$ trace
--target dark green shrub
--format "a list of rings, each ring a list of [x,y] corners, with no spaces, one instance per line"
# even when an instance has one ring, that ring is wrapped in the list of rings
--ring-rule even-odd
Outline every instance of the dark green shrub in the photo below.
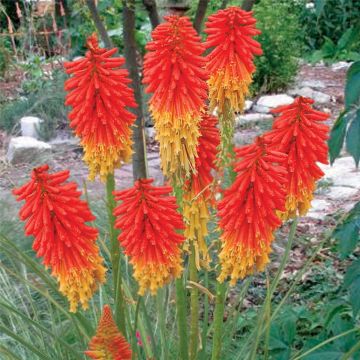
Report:
[[[304,30],[304,39],[306,46],[310,51],[322,48],[326,41],[329,43],[330,41],[334,44],[337,44],[342,36],[348,29],[357,27],[360,23],[360,0],[319,0],[313,2],[313,7],[306,7],[304,6],[300,16],[301,23]],[[360,38],[358,35],[358,44],[360,44]]]
[[[263,0],[254,6],[254,13],[257,20],[257,26],[262,32],[257,39],[261,44],[264,54],[255,60],[255,64],[257,69],[254,78],[254,85],[253,87],[256,92],[274,92],[286,88],[291,82],[296,74],[298,66],[298,57],[300,56],[302,49],[301,35],[299,31],[300,26],[297,9],[292,1],[283,1]]]

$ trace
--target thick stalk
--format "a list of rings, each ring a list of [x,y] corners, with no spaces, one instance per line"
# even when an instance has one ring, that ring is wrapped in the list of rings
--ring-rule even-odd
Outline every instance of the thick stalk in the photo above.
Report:
[[[123,0],[123,25],[124,47],[124,53],[126,61],[126,66],[129,72],[129,76],[132,81],[131,85],[133,89],[137,107],[134,111],[136,119],[133,129],[133,171],[134,180],[147,177],[146,146],[145,142],[144,127],[143,100],[142,95],[141,82],[139,74],[139,68],[137,58],[137,48],[135,36],[135,0]]]
[[[221,352],[222,332],[223,318],[225,306],[225,302],[226,284],[225,282],[221,283],[218,282],[216,292],[216,301],[214,315],[214,321],[213,326],[214,330],[213,341],[212,355],[211,360],[216,360],[220,359]]]
[[[111,247],[111,255],[112,271],[114,291],[115,307],[115,320],[121,332],[126,336],[125,315],[124,299],[122,287],[121,269],[120,256],[120,249],[117,238],[117,232],[115,229],[115,216],[112,214],[116,204],[113,194],[113,192],[115,189],[115,183],[114,174],[109,174],[107,178],[106,187],[107,204],[109,227],[109,235]]]
[[[199,330],[199,292],[197,286],[192,286],[190,294],[190,304],[191,308],[190,313],[191,318],[190,337],[190,359],[195,360],[197,357],[198,346]],[[198,282],[198,274],[196,266],[195,253],[195,248],[193,244],[191,244],[191,250],[189,266],[189,277],[190,281],[194,282]]]
[[[145,8],[148,13],[149,18],[152,26],[152,29],[154,29],[160,24],[160,20],[157,9],[156,0],[144,0],[142,1]]]
[[[89,9],[91,16],[98,31],[102,40],[104,43],[106,48],[111,49],[109,48],[114,48],[111,40],[107,33],[106,29],[101,19],[94,0],[86,0],[86,3]]]
[[[196,31],[200,34],[201,32],[202,27],[204,19],[209,1],[210,0],[199,0],[198,6],[197,9],[195,16],[194,22],[193,24]]]
[[[177,278],[175,283],[176,287],[176,296],[177,318],[178,327],[179,341],[179,355],[181,360],[189,360],[188,351],[187,329],[186,312],[186,299],[185,290],[182,277],[178,279]]]

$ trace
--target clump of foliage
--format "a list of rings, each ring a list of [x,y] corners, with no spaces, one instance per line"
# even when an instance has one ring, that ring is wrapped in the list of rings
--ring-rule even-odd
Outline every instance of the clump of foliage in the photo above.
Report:
[[[336,44],[338,44],[343,35],[348,29],[357,27],[358,25],[360,14],[360,0],[319,0],[309,4],[314,6],[304,6],[300,15],[301,23],[304,29],[303,33],[306,46],[311,51],[320,49],[326,42]],[[360,40],[358,39],[358,45]]]
[[[8,45],[4,39],[0,38],[0,78],[3,78],[8,70],[11,62],[11,56],[12,58],[11,52],[8,47]]]
[[[312,62],[316,62],[320,60],[323,60],[327,62],[331,62],[343,60],[348,61],[355,61],[360,60],[360,42],[359,40],[360,26],[350,28],[341,36],[337,43],[334,43],[329,37],[325,37],[325,41],[320,49],[315,51],[310,55],[309,60]]]
[[[275,2],[271,0],[263,0],[253,7],[258,26],[262,33],[258,37],[258,41],[261,43],[264,54],[255,61],[257,70],[254,77],[254,85],[253,87],[256,92],[275,92],[285,88],[291,83],[295,76],[298,68],[298,57],[300,56],[302,48],[301,37],[299,31],[300,25],[297,13],[292,10],[294,5],[292,2]]]
[[[43,72],[36,68],[33,74],[26,80],[22,83],[23,91],[23,95],[14,101],[6,103],[0,108],[0,129],[12,134],[19,130],[19,121],[23,116],[30,115],[37,116],[44,120],[38,129],[40,138],[47,141],[53,136],[58,125],[66,120],[66,108],[64,105],[65,94],[63,88],[65,77],[62,71],[54,70],[51,75],[44,76]]]

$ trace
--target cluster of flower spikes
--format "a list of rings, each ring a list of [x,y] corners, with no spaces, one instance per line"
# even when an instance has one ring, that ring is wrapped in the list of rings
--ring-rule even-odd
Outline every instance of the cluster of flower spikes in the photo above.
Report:
[[[71,62],[65,62],[66,73],[73,76],[65,82],[65,90],[69,91],[66,97],[66,105],[73,107],[69,114],[70,126],[81,140],[84,151],[84,161],[89,165],[89,177],[92,181],[98,174],[103,181],[109,173],[113,173],[113,169],[130,160],[132,152],[131,148],[132,144],[131,138],[132,132],[130,127],[134,123],[135,117],[126,107],[136,107],[133,91],[128,85],[131,81],[128,77],[128,70],[121,68],[125,62],[124,58],[111,56],[115,54],[117,49],[108,50],[99,47],[97,38],[94,34],[87,39],[88,50],[84,58]]]
[[[275,230],[280,226],[282,222],[277,213],[285,210],[285,204],[288,174],[285,165],[287,158],[286,154],[270,149],[265,139],[259,136],[253,144],[236,149],[237,162],[234,169],[237,175],[235,180],[231,187],[225,190],[223,199],[218,203],[219,226],[223,232],[221,236],[222,248],[219,255],[221,266],[221,272],[219,276],[219,281],[224,281],[227,277],[231,277],[230,284],[235,285],[236,281],[255,271],[263,271],[268,261]]]
[[[77,190],[77,185],[73,182],[66,182],[69,177],[69,171],[62,171],[50,174],[48,164],[33,169],[30,181],[21,187],[13,190],[18,201],[25,200],[25,203],[21,209],[19,215],[21,220],[26,221],[25,234],[34,236],[33,248],[37,253],[37,257],[43,257],[43,264],[51,269],[53,276],[58,279],[60,292],[69,299],[71,312],[75,312],[79,302],[85,310],[90,298],[97,289],[99,284],[104,282],[106,270],[103,265],[103,260],[100,255],[96,241],[98,234],[98,230],[85,224],[95,219],[86,202],[80,199],[81,192]]]
[[[130,346],[124,337],[118,329],[113,318],[110,306],[105,304],[97,329],[95,336],[90,341],[88,346],[89,350],[85,351],[85,355],[95,360],[131,360],[132,356],[132,352]]]
[[[240,112],[244,109],[245,98],[249,91],[249,86],[252,81],[252,75],[255,70],[253,60],[255,55],[262,55],[261,45],[251,37],[261,34],[255,27],[256,20],[252,16],[252,12],[247,12],[238,7],[229,7],[224,10],[220,10],[215,14],[209,17],[204,31],[209,35],[204,46],[211,51],[207,56],[206,61],[206,69],[209,74],[208,87],[209,85],[210,109],[212,110],[218,106],[218,113],[223,113],[225,109],[225,103],[229,102],[232,110],[236,112]]]
[[[188,176],[194,170],[199,131],[199,125],[207,96],[207,75],[204,69],[205,59],[201,56],[205,48],[188,18],[173,15],[164,17],[165,22],[156,27],[152,34],[153,40],[148,43],[146,47],[147,51],[144,62],[144,76],[143,83],[147,84],[146,93],[153,93],[149,102],[160,146],[160,155],[164,174],[171,177],[173,175],[181,179],[184,174]]]
[[[202,117],[200,124],[200,134],[195,165],[196,173],[192,174],[190,178],[184,183],[183,213],[186,223],[184,234],[186,239],[193,241],[195,249],[197,267],[200,268],[200,255],[203,259],[206,266],[209,262],[208,252],[205,238],[208,233],[207,228],[207,224],[210,218],[209,205],[214,202],[214,193],[211,187],[214,181],[212,172],[216,167],[217,154],[220,141],[219,131],[217,127],[218,122],[216,117],[205,113]]]
[[[313,109],[311,105],[315,102],[311,98],[298,97],[292,104],[276,108],[271,112],[281,115],[274,121],[272,129],[265,137],[271,141],[271,148],[278,151],[288,154],[287,165],[289,177],[286,204],[286,211],[282,214],[282,218],[286,219],[294,217],[298,214],[301,216],[305,215],[310,208],[316,181],[320,179],[324,174],[317,164],[317,162],[327,164],[328,153],[328,149],[326,141],[328,139],[329,127],[321,123],[328,119],[330,115]]]
[[[138,179],[132,188],[114,192],[115,199],[123,202],[113,211],[116,218],[115,227],[121,230],[118,239],[122,246],[125,254],[129,256],[134,269],[134,276],[139,285],[139,294],[143,295],[148,288],[153,295],[161,287],[172,279],[179,277],[182,271],[182,264],[180,246],[184,241],[184,237],[175,231],[184,228],[182,217],[177,211],[176,198],[168,195],[173,191],[171,187],[165,186],[157,187],[152,185],[153,179]]]

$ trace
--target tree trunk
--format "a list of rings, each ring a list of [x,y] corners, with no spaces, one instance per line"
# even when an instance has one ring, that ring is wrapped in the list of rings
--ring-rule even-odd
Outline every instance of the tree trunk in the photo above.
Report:
[[[137,58],[135,35],[135,0],[123,0],[123,25],[124,47],[124,51],[126,62],[126,66],[129,72],[130,77],[132,81],[132,86],[134,90],[135,99],[138,106],[135,110],[136,120],[133,130],[133,148],[134,152],[133,157],[133,172],[134,180],[147,177],[146,161],[145,150],[146,150],[144,132],[144,119],[142,103],[142,94]]]
[[[248,11],[252,10],[253,5],[255,4],[256,0],[244,0],[241,7],[242,7],[243,10]]]
[[[101,19],[99,14],[94,0],[86,0],[86,3],[89,9],[92,18],[99,33],[101,38],[104,43],[106,48],[110,49],[114,47],[111,40],[107,33],[106,29]]]
[[[210,0],[199,0],[199,1],[195,17],[194,22],[194,27],[199,34],[200,34],[202,28],[203,22],[206,12],[209,1]]]
[[[229,0],[223,0],[221,5],[220,8],[221,9],[225,9],[227,5],[228,1]]]
[[[143,4],[148,14],[152,27],[152,29],[154,29],[160,24],[160,20],[157,9],[156,0],[143,0]]]

